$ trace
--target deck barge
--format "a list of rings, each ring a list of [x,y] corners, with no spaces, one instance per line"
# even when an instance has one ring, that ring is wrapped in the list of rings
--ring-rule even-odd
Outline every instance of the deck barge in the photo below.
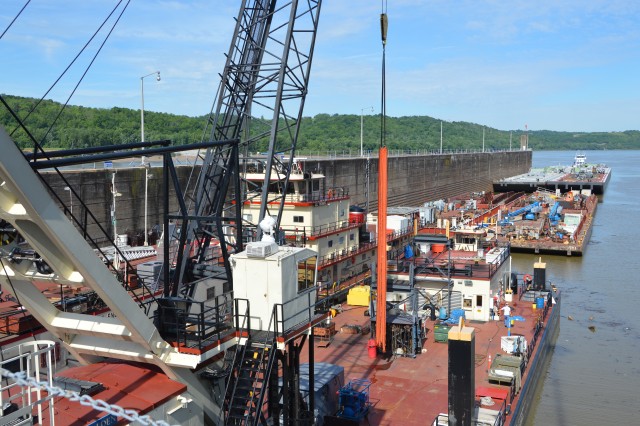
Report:
[[[579,170],[570,166],[561,166],[532,169],[527,173],[494,181],[492,189],[496,192],[506,192],[510,191],[533,192],[541,188],[550,191],[560,190],[562,192],[566,192],[574,190],[599,195],[604,195],[607,186],[610,180],[611,174],[611,168],[601,165],[594,165],[588,168],[582,168]]]
[[[420,426],[428,424],[447,425],[449,378],[449,348],[446,330],[450,327],[438,319],[426,319],[422,324],[427,337],[415,354],[398,351],[372,358],[368,345],[372,327],[367,307],[342,305],[340,312],[332,321],[330,328],[336,332],[329,338],[315,339],[314,361],[340,365],[344,368],[344,382],[363,379],[371,382],[370,397],[372,406],[366,418],[361,422],[325,421],[325,424],[355,425],[359,424]],[[559,329],[560,296],[555,289],[544,291],[524,291],[524,279],[512,293],[496,295],[497,304],[488,321],[467,320],[466,325],[473,328],[475,335],[475,350],[474,361],[476,414],[493,425],[522,425],[534,406],[536,391],[543,380]],[[521,336],[527,341],[525,366],[520,381],[507,384],[489,379],[493,360],[506,355],[503,337]],[[511,308],[511,317],[519,318],[507,329],[505,319],[496,315],[507,302]],[[308,362],[306,351],[301,351],[301,362]],[[544,296],[544,307],[535,301]]]
[[[517,252],[574,256],[582,256],[590,239],[595,215],[598,203],[598,197],[594,194],[587,196],[569,194],[570,201],[557,197],[558,202],[566,207],[562,210],[562,217],[558,216],[554,219],[552,215],[553,203],[541,202],[542,210],[531,218],[517,218],[499,227],[498,236],[498,241],[509,241],[512,251]],[[538,191],[532,195],[522,197],[521,202],[535,198],[542,200],[548,199],[543,192]]]
[[[426,323],[428,336],[420,354],[414,357],[369,358],[367,344],[369,337],[369,318],[364,315],[366,308],[345,305],[342,313],[333,319],[337,333],[333,336],[329,345],[316,346],[315,361],[341,365],[345,370],[345,381],[355,378],[365,378],[372,381],[371,392],[372,408],[368,417],[369,425],[389,425],[421,426],[433,423],[440,413],[447,413],[448,378],[447,374],[448,344],[435,341],[435,327],[439,325],[438,321]],[[507,402],[512,411],[503,424],[522,424],[533,405],[536,388],[542,383],[559,329],[559,298],[557,304],[550,308],[541,333],[531,355],[532,362],[525,372],[520,393]],[[468,325],[474,328],[476,333],[476,391],[486,392],[486,389],[501,389],[510,391],[508,398],[512,398],[509,386],[502,386],[489,383],[488,374],[490,359],[501,353],[500,338],[508,333],[503,321],[473,322]],[[525,318],[525,322],[516,322],[511,331],[512,335],[521,334],[532,340],[540,312],[532,310],[531,303],[520,300],[513,303],[515,314]],[[306,362],[306,351],[302,351],[302,362]]]
[[[594,218],[599,200],[597,195],[580,193],[576,190],[565,193],[547,191],[540,188],[533,193],[515,192],[493,194],[488,192],[481,197],[465,194],[449,200],[449,209],[439,213],[440,223],[436,229],[421,229],[420,233],[425,231],[458,236],[462,241],[466,238],[474,238],[474,235],[485,234],[488,239],[497,238],[498,243],[510,245],[511,251],[518,252],[575,256],[582,256],[590,239]]]

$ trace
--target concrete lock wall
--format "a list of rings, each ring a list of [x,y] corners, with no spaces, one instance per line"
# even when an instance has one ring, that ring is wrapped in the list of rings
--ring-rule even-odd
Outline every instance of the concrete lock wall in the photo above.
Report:
[[[445,154],[418,156],[397,156],[389,158],[388,167],[389,184],[388,199],[388,206],[400,206],[417,207],[426,202],[470,192],[492,191],[492,181],[528,172],[531,167],[532,151],[515,151],[513,152]],[[352,204],[365,205],[367,180],[366,172],[367,162],[369,162],[369,211],[377,211],[378,165],[378,157],[373,158],[337,159],[306,162],[305,166],[325,174],[328,187],[343,187],[348,188]]]
[[[83,208],[77,197],[71,196],[60,176],[54,172],[43,172],[44,179],[63,204],[68,207],[72,204],[74,215],[80,223],[86,224],[87,234],[99,243],[109,243],[115,239],[111,216],[113,202],[112,187],[112,174],[116,173],[115,184],[116,192],[120,194],[116,199],[116,230],[119,235],[128,234],[130,244],[135,245],[142,244],[144,239],[145,185],[145,171],[143,167],[120,168],[114,169],[96,169],[77,171],[64,171],[64,176],[85,204],[87,209]],[[163,171],[161,167],[153,167],[149,169],[147,191],[147,226],[150,231],[157,225],[158,229],[162,229],[164,210],[163,179]],[[189,180],[193,168],[189,166],[177,166],[176,170],[183,194],[190,195],[195,184],[196,174]],[[171,213],[179,212],[179,206],[173,185],[169,183],[169,207]],[[108,239],[100,229],[100,225],[110,238]],[[95,221],[87,211],[88,209],[95,217]]]
[[[401,206],[416,207],[426,202],[470,192],[492,191],[492,181],[528,172],[531,166],[532,151],[513,151],[509,152],[444,154],[417,156],[390,156],[389,161],[389,207]],[[114,234],[111,217],[113,199],[111,187],[112,175],[116,169],[116,191],[122,195],[116,197],[117,234],[129,234],[131,244],[144,239],[144,194],[145,172],[143,167],[64,172],[66,179],[86,204],[111,239],[107,239],[94,221],[81,206],[79,200],[73,195],[73,213],[81,223],[87,223],[87,233],[100,243],[112,242]],[[351,197],[351,204],[366,205],[367,163],[369,163],[369,212],[377,211],[378,157],[358,158],[305,159],[303,166],[306,171],[318,171],[326,175],[326,187],[344,187]],[[148,228],[152,229],[156,225],[162,226],[163,214],[163,196],[162,191],[163,173],[161,168],[152,167],[149,172],[153,177],[148,180]],[[64,189],[66,185],[55,172],[43,172],[44,179],[59,198],[61,204],[70,205],[70,192]],[[193,168],[187,166],[176,166],[183,194],[190,196],[195,182],[196,171],[186,189]],[[172,213],[177,212],[179,207],[174,189],[170,184],[169,206]]]

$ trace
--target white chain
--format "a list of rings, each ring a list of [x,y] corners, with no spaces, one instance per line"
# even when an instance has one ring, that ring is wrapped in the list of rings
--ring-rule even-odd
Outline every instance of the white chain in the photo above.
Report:
[[[138,422],[142,425],[163,426],[172,426],[163,420],[156,421],[147,415],[140,416],[136,410],[126,409],[114,404],[110,404],[103,400],[95,399],[88,395],[81,395],[77,392],[63,389],[50,385],[46,382],[41,381],[37,381],[33,378],[27,378],[26,372],[19,372],[15,373],[0,367],[0,374],[15,381],[18,385],[36,387],[46,390],[48,394],[54,397],[62,397],[74,402],[78,402],[82,405],[91,407],[96,410],[117,416],[133,422]]]

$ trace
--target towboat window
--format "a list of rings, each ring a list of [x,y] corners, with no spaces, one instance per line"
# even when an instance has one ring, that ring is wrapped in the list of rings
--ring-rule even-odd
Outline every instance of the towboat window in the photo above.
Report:
[[[476,307],[482,307],[483,303],[483,297],[481,295],[477,295],[476,298]]]
[[[316,256],[314,256],[298,262],[298,292],[303,291],[313,286],[315,277],[316,261]]]
[[[333,240],[329,240],[328,243],[328,247],[332,247],[333,245]]]
[[[352,232],[349,237],[350,241],[354,241],[354,235]]]
[[[320,187],[320,180],[313,180],[311,183],[313,192],[314,191],[319,191]]]
[[[466,308],[472,308],[472,299],[468,298],[465,298],[463,301],[463,307]]]
[[[475,238],[469,237],[462,237],[460,242],[463,244],[475,244],[476,240]]]
[[[304,221],[304,217],[302,216],[293,216],[293,222],[296,223],[303,223]]]

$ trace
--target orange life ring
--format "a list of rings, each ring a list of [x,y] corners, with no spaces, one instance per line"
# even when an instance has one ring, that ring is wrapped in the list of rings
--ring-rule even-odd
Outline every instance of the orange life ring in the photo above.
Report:
[[[523,278],[525,282],[529,282],[532,281],[532,276],[529,274],[525,274]]]

